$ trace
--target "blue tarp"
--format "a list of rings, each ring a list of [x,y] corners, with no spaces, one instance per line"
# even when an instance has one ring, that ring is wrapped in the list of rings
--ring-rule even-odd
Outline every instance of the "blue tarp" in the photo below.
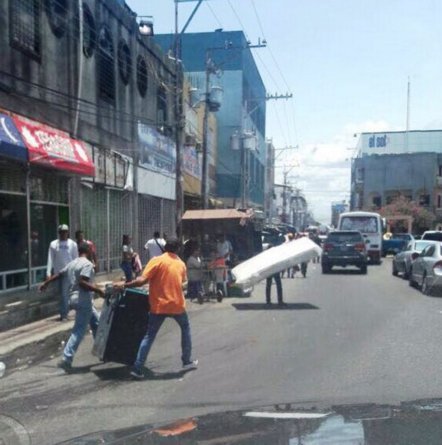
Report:
[[[28,151],[22,139],[19,131],[10,116],[0,113],[0,157],[6,157],[27,162],[28,158]]]

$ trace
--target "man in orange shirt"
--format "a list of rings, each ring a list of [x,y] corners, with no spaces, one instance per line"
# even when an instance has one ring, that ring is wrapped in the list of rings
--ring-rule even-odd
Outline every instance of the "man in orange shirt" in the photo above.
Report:
[[[180,245],[178,239],[170,237],[164,246],[165,253],[149,261],[141,276],[132,281],[114,284],[118,288],[139,287],[149,282],[149,297],[150,309],[147,332],[140,345],[135,363],[131,371],[132,376],[139,379],[144,379],[143,368],[150,350],[158,332],[165,319],[169,317],[174,318],[179,325],[181,330],[182,362],[184,371],[197,368],[198,361],[191,359],[192,346],[189,320],[185,307],[183,288],[187,280],[185,263],[177,255]]]

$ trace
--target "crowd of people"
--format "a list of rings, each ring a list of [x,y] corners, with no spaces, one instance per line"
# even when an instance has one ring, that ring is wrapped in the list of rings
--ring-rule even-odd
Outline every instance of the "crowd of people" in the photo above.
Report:
[[[144,247],[147,253],[147,264],[143,269],[138,252],[134,252],[129,235],[123,235],[121,251],[121,268],[124,274],[124,279],[114,282],[112,287],[118,291],[134,287],[140,287],[149,282],[149,300],[148,329],[140,344],[137,356],[130,374],[135,378],[144,378],[143,369],[150,350],[158,332],[166,318],[173,318],[181,328],[182,363],[184,371],[197,368],[198,362],[192,358],[192,344],[189,320],[186,311],[185,288],[189,299],[199,299],[207,292],[205,274],[209,273],[219,302],[227,293],[227,284],[231,278],[229,274],[233,261],[234,250],[231,243],[224,234],[218,234],[214,244],[208,236],[203,237],[202,245],[191,239],[183,246],[183,259],[179,255],[182,246],[176,237],[161,237],[159,232],[155,231],[152,238],[147,241]],[[94,276],[99,267],[95,244],[86,238],[84,232],[79,229],[75,234],[75,241],[69,238],[69,227],[63,224],[58,227],[58,238],[50,243],[48,252],[47,275],[46,280],[39,286],[42,292],[53,282],[57,282],[60,299],[60,321],[67,320],[69,309],[75,309],[76,313],[74,326],[65,348],[59,366],[67,372],[71,370],[74,356],[89,327],[94,337],[97,331],[99,320],[99,314],[93,305],[93,293],[104,296],[104,291],[94,284]],[[276,284],[278,305],[284,305],[281,279],[286,271],[288,277],[293,278],[298,269],[305,278],[307,271],[307,263],[302,263],[283,272],[275,274],[267,278],[265,292],[267,304],[271,304],[271,292],[272,282]],[[285,242],[290,242],[302,235],[289,233],[285,237]],[[314,234],[309,234],[313,242],[320,243],[319,238]]]
[[[121,251],[121,267],[125,279],[113,283],[114,289],[118,291],[133,287],[139,287],[149,283],[149,312],[148,329],[141,343],[131,373],[134,378],[142,378],[144,365],[151,347],[164,320],[169,317],[177,322],[181,330],[182,360],[183,370],[196,369],[198,361],[191,358],[192,348],[190,327],[185,304],[185,288],[189,299],[198,298],[206,291],[203,285],[205,269],[207,266],[213,275],[216,286],[217,297],[220,302],[227,293],[228,268],[231,264],[233,251],[232,245],[222,233],[217,237],[216,244],[209,246],[209,240],[206,236],[202,246],[191,240],[184,247],[184,258],[180,259],[179,253],[181,246],[177,238],[171,237],[161,237],[159,232],[155,231],[152,238],[147,241],[144,248],[147,253],[147,264],[143,269],[139,254],[134,250],[130,235],[123,235]],[[94,276],[99,267],[95,243],[85,238],[84,231],[78,230],[75,234],[75,241],[69,238],[69,227],[63,224],[58,227],[58,237],[49,245],[46,279],[40,286],[40,291],[45,291],[51,283],[57,282],[60,301],[60,321],[67,321],[70,308],[76,311],[74,326],[58,366],[67,372],[71,370],[74,356],[89,327],[95,339],[100,315],[93,305],[93,293],[104,296],[104,292],[94,284]],[[201,256],[202,250],[208,255],[209,261]]]

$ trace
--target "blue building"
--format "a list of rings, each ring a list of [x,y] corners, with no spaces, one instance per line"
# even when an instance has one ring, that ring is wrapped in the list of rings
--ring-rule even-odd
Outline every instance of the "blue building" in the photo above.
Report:
[[[242,31],[222,32],[224,31],[182,34],[181,57],[186,75],[193,87],[199,91],[201,101],[205,96],[207,59],[217,69],[209,77],[211,86],[220,86],[223,90],[222,104],[217,114],[218,131],[217,135],[216,194],[227,206],[237,207],[241,206],[241,197],[245,195],[245,205],[262,209],[264,202],[266,154],[265,131],[266,103],[266,91],[248,42]],[[155,41],[166,51],[173,50],[174,38],[173,34],[155,35]]]

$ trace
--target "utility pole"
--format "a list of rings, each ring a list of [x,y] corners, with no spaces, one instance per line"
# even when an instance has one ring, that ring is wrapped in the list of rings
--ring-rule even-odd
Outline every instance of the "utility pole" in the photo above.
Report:
[[[245,114],[241,137],[241,169],[242,173],[241,200],[241,204],[242,208],[247,208],[248,206],[249,173],[248,151],[244,146],[246,119],[261,105],[259,104],[252,109],[252,110]],[[272,95],[268,94],[262,99],[266,101],[270,100],[289,99],[293,97],[293,93],[279,94],[276,93]],[[299,147],[293,147],[289,146],[279,150],[295,149]],[[247,99],[244,103],[244,107],[247,111]],[[257,45],[252,47],[261,47],[266,45]],[[279,157],[280,153],[279,153],[275,160]],[[284,192],[285,194],[285,187]]]

